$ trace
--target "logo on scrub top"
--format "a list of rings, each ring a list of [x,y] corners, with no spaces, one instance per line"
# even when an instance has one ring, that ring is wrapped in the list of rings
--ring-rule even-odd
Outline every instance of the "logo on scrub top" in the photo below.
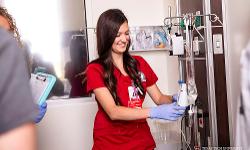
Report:
[[[141,78],[141,82],[146,82],[146,78],[143,72],[139,72],[140,78]]]
[[[128,89],[129,96],[128,107],[133,108],[142,108],[142,102],[139,95],[139,92],[141,92],[140,89],[133,84],[131,85],[133,86],[129,86]]]

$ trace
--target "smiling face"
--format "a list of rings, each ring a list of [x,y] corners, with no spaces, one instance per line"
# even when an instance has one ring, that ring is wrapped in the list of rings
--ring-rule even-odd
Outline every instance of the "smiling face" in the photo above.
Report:
[[[123,54],[125,52],[129,42],[130,38],[129,34],[129,30],[128,23],[126,22],[124,22],[120,27],[115,39],[112,45],[112,53],[121,54]]]

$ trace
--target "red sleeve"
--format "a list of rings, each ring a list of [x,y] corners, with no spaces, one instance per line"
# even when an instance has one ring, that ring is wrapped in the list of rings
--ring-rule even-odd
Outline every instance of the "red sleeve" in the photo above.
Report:
[[[148,87],[156,83],[158,79],[157,75],[155,74],[153,70],[147,62],[140,56],[134,56],[134,57],[139,63],[139,67],[140,69],[144,74],[146,78],[146,86]]]
[[[105,87],[105,84],[103,78],[103,70],[101,66],[102,65],[96,64],[89,64],[87,67],[86,75],[87,81],[87,93],[89,93],[93,91],[95,89],[101,87]]]

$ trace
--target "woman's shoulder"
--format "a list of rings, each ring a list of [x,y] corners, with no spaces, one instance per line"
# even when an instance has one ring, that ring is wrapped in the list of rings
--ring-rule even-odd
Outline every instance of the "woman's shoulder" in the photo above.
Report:
[[[132,55],[132,57],[140,63],[144,63],[145,61],[145,60],[142,56],[136,55]]]
[[[98,68],[102,67],[100,63],[95,62],[92,62],[88,63],[87,67],[98,67]]]
[[[91,62],[87,65],[87,71],[98,70],[99,71],[103,71],[103,68],[101,64],[97,62],[93,62],[95,61]]]

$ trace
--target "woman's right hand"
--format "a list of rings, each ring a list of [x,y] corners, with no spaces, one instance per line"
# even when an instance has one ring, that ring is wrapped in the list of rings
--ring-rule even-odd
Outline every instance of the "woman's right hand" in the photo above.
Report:
[[[153,118],[162,119],[174,121],[176,120],[183,115],[186,109],[186,107],[180,106],[179,107],[176,103],[173,103],[169,104],[163,104],[156,107],[151,108],[150,111],[150,118]]]

